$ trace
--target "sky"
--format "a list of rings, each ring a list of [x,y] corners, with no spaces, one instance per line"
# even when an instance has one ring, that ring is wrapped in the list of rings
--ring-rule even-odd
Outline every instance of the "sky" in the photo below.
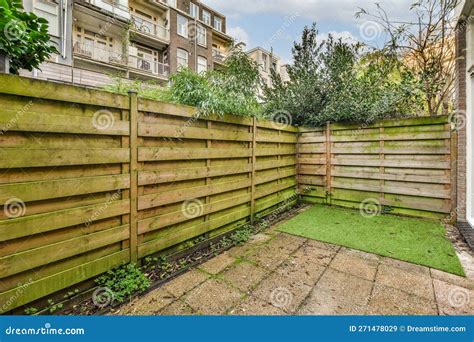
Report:
[[[246,43],[248,49],[259,46],[269,50],[273,48],[274,53],[280,57],[283,63],[289,63],[292,59],[291,49],[294,41],[300,39],[303,28],[316,21],[322,40],[330,33],[337,37],[349,40],[357,40],[368,43],[372,46],[382,46],[384,39],[384,33],[380,26],[373,21],[366,19],[357,19],[355,15],[360,7],[370,10],[375,10],[374,2],[378,2],[385,8],[390,16],[400,21],[408,19],[410,5],[415,0],[361,0],[357,1],[349,0],[203,0],[204,3],[224,14],[227,19],[227,33],[238,40]]]

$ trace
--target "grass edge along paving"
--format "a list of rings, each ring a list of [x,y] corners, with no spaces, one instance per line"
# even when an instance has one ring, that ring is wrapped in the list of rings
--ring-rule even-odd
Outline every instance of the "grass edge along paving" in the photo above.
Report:
[[[315,205],[280,225],[277,230],[282,232],[330,243],[409,262],[430,267],[458,275],[466,276],[452,244],[445,236],[446,231],[444,226],[439,221],[390,215],[379,215],[372,217],[364,217],[356,210],[332,206]]]

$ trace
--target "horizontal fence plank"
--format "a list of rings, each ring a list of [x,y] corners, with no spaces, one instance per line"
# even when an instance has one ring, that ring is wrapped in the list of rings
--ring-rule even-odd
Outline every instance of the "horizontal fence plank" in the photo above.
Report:
[[[128,214],[130,209],[130,201],[127,199],[101,203],[92,205],[32,215],[0,221],[0,241],[4,241],[8,240],[47,232],[66,227],[83,224],[88,224],[98,220],[121,215]]]
[[[138,129],[138,135],[145,137],[161,137],[181,139],[215,140],[230,141],[252,141],[252,134],[236,130],[223,130],[202,128],[159,124],[150,124],[140,123]]]
[[[378,173],[360,172],[353,172],[333,171],[331,176],[338,177],[369,179],[388,180],[421,183],[445,184],[449,184],[450,180],[448,176],[419,175],[403,174]]]
[[[251,149],[236,149],[232,150],[226,149],[196,148],[185,148],[163,147],[159,148],[139,147],[138,154],[139,161],[185,160],[198,159],[220,159],[250,157],[252,153]]]
[[[130,175],[126,174],[92,177],[86,177],[71,179],[63,179],[43,181],[33,182],[18,183],[0,184],[0,204],[5,204],[5,202],[12,198],[18,198],[25,202],[72,196],[125,189],[130,187]]]
[[[141,210],[164,205],[203,197],[226,192],[251,186],[250,179],[236,181],[200,186],[164,192],[139,196],[138,201],[138,209]]]
[[[398,154],[421,155],[442,155],[450,153],[450,147],[408,147],[410,148],[402,147],[331,147],[331,153],[338,154]]]
[[[29,112],[25,115],[19,115],[18,112],[4,109],[0,109],[0,127],[7,131],[37,132],[52,133],[84,134],[105,135],[129,135],[130,130],[128,121],[115,120],[111,113],[104,112],[103,119],[109,121],[104,124],[100,122],[102,116],[90,117],[67,115],[50,114]]]
[[[138,178],[139,185],[146,185],[181,181],[188,180],[232,175],[250,172],[252,168],[251,164],[244,164],[240,165],[222,166],[199,167],[184,169],[178,169],[158,171],[139,171]]]
[[[127,239],[129,236],[129,226],[126,225],[114,228],[60,242],[29,250],[21,253],[15,254],[0,258],[0,277],[6,277],[30,269],[73,256],[120,241]]]
[[[16,168],[35,167],[58,166],[81,165],[102,164],[125,163],[129,162],[130,151],[125,148],[113,148],[101,149],[97,148],[89,149],[60,149],[52,148],[38,149],[34,148],[30,149],[14,148],[0,148],[0,168]]]
[[[393,141],[406,140],[410,141],[421,140],[427,140],[450,139],[450,131],[436,131],[434,132],[406,133],[382,133],[368,134],[361,132],[357,134],[341,135],[335,135],[331,136],[331,142],[343,142],[366,141]]]
[[[376,160],[354,159],[345,158],[343,159],[339,158],[335,158],[331,160],[331,164],[335,165],[356,166],[366,166],[383,167],[406,168],[434,169],[450,169],[451,166],[449,161],[442,162],[428,161],[430,160],[424,161],[400,160]]]

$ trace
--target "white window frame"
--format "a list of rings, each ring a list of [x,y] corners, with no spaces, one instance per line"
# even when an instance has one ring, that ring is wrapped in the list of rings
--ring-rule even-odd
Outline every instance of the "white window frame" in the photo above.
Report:
[[[178,35],[183,37],[188,38],[188,23],[189,23],[187,18],[183,16],[178,14],[177,17],[177,33]],[[184,22],[184,24],[180,24],[180,20],[181,18]]]
[[[207,58],[206,58],[202,56],[198,56],[197,65],[197,72],[199,73],[206,72],[208,69],[207,62]],[[201,68],[202,67],[204,68]]]
[[[207,47],[207,29],[202,25],[198,24],[196,28],[196,40],[198,44],[204,47]]]
[[[190,10],[189,12],[190,16],[194,18],[195,19],[199,19],[199,6],[192,2],[190,2]]]
[[[170,6],[176,8],[177,6],[177,0],[167,0],[166,3]]]
[[[211,13],[208,11],[203,9],[202,12],[202,21],[206,24],[210,26],[211,26],[212,18]]]
[[[222,18],[218,17],[215,16],[214,19],[214,25],[213,27],[218,31],[222,32],[222,22],[223,22]]]
[[[186,50],[178,48],[177,51],[177,67],[178,69],[182,67],[189,67],[189,54]],[[185,60],[185,63],[180,63],[180,60]],[[183,56],[180,57],[180,53],[183,53]]]

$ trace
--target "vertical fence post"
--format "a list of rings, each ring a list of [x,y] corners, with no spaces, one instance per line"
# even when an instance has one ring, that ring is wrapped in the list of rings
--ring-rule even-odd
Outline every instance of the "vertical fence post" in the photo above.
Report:
[[[138,100],[136,91],[129,91],[130,107],[130,262],[138,262],[138,224],[137,220],[138,212],[138,133]]]
[[[451,202],[450,209],[451,207],[450,218],[450,223],[455,224],[457,221],[458,206],[457,197],[457,170],[458,148],[458,132],[455,130],[451,130],[451,126],[449,122],[447,125],[447,129],[450,129],[451,133],[450,146],[450,159],[451,165],[450,172],[450,185],[451,187],[450,192]]]
[[[330,205],[332,201],[331,199],[332,193],[331,194],[332,190],[331,165],[331,133],[330,122],[327,122],[326,127],[325,137],[326,143],[326,202]]]
[[[257,121],[255,117],[253,117],[252,136],[252,160],[251,165],[252,169],[251,174],[251,205],[250,218],[251,224],[253,224],[255,220],[255,199],[256,185],[255,187],[256,179],[256,143],[257,125]]]

